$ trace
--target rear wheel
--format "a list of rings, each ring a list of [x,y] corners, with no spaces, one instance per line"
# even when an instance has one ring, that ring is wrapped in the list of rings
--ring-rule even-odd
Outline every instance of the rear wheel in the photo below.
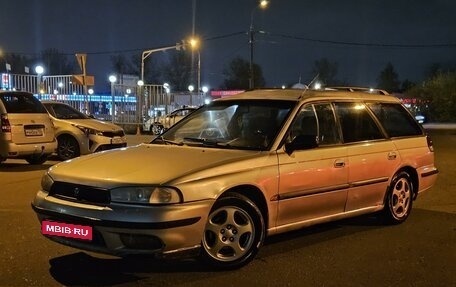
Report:
[[[159,124],[152,124],[150,128],[151,133],[154,135],[158,135],[162,133],[164,129],[163,125]]]
[[[79,145],[77,141],[74,137],[70,136],[60,136],[58,139],[57,156],[62,160],[66,160],[74,158],[79,156],[80,154],[80,150]]]
[[[253,260],[264,240],[265,234],[265,224],[261,213],[257,206],[248,198],[239,194],[231,193],[219,199],[214,205],[208,217],[202,241],[202,259],[212,267],[227,269],[238,268],[248,263]]]
[[[410,175],[406,172],[400,172],[394,176],[387,196],[385,206],[383,212],[383,216],[385,220],[389,223],[394,224],[398,224],[404,222],[408,217],[411,211],[413,202],[413,184]]]
[[[40,165],[44,163],[47,159],[48,158],[48,154],[39,154],[35,155],[32,155],[25,158],[28,163],[34,165]]]

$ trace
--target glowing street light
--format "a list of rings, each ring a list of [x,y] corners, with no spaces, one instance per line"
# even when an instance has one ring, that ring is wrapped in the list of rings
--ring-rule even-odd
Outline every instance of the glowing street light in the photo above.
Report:
[[[164,83],[163,85],[163,89],[164,88],[166,93],[169,94],[170,92],[170,85],[168,83]]]
[[[193,85],[189,85],[188,88],[188,89],[190,93],[190,106],[194,105],[193,104],[193,96],[192,94],[194,90],[194,86]]]
[[[109,78],[108,78],[111,83],[112,84],[116,82],[117,80],[116,76],[114,75],[110,75]]]
[[[35,71],[40,77],[44,72],[44,68],[40,65],[39,65],[35,67]]]
[[[42,74],[44,73],[44,69],[43,66],[39,65],[35,67],[35,72],[36,72],[38,76],[37,77],[37,90],[41,96],[42,93],[43,95],[44,93],[44,89],[42,87]]]
[[[201,60],[200,51],[199,46],[200,48],[200,42],[198,38],[192,37],[189,42],[192,49],[192,50],[197,51],[198,55],[197,70],[197,90],[199,93],[200,89],[201,85],[200,86],[201,80]]]

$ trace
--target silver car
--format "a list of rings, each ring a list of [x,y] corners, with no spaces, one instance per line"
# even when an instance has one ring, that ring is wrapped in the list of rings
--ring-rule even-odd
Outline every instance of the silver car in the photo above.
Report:
[[[155,135],[161,134],[162,132],[178,122],[198,108],[192,107],[185,107],[183,108],[177,109],[170,113],[166,115],[157,117],[151,117],[146,120],[143,124],[143,131],[145,131]]]
[[[121,256],[133,254],[147,254],[159,256],[197,255],[211,266],[226,268],[240,267],[252,260],[267,236],[301,228],[311,225],[379,211],[385,221],[395,224],[404,222],[410,214],[413,202],[419,194],[431,188],[436,180],[438,171],[434,164],[434,154],[431,140],[396,97],[344,91],[256,90],[220,99],[200,108],[174,125],[150,143],[94,154],[58,164],[49,169],[42,179],[41,187],[32,203],[41,225],[42,234],[54,241],[81,249]]]
[[[126,147],[127,143],[124,131],[120,126],[107,122],[95,119],[84,114],[67,104],[53,101],[41,101],[49,113],[56,129],[56,135],[58,143],[57,152],[58,157],[62,160],[67,160],[78,156],[115,148]]]

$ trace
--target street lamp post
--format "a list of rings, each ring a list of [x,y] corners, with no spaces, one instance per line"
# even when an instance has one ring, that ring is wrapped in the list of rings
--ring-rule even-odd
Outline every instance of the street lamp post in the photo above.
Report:
[[[35,71],[37,74],[37,90],[39,97],[40,99],[41,97],[41,83],[42,75],[44,72],[44,68],[40,65],[39,65],[35,67]]]
[[[193,100],[192,99],[193,95],[194,87],[193,85],[189,85],[188,88],[188,89],[190,93],[190,106],[194,105],[193,104]]]
[[[195,38],[191,38],[190,41],[190,45],[192,49],[192,50],[196,50],[198,55],[197,66],[197,89],[198,95],[201,91],[201,56],[199,46],[200,44],[199,39]]]
[[[112,123],[114,123],[115,113],[115,100],[114,89],[114,85],[117,80],[116,76],[114,75],[110,75],[109,78],[109,80],[111,84],[111,95],[112,99],[111,108],[111,119]]]
[[[250,58],[249,63],[249,89],[254,89],[255,86],[254,77],[253,61],[254,57],[254,33],[255,35],[254,27],[254,23],[253,19],[254,17],[254,13],[257,8],[265,9],[269,3],[269,1],[265,0],[261,0],[259,4],[252,9],[251,14],[249,33]]]

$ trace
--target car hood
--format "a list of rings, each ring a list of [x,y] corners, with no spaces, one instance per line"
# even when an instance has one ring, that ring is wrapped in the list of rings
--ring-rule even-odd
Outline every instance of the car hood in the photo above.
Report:
[[[136,146],[106,151],[84,156],[63,162],[55,165],[49,169],[49,173],[55,181],[65,181],[108,188],[128,184],[165,184],[177,179],[214,167],[258,156],[259,151],[249,151],[194,147],[170,145],[141,144]]]
[[[74,125],[78,125],[93,129],[100,131],[117,131],[122,130],[122,128],[112,123],[102,121],[94,119],[67,119],[63,120],[59,120]]]

